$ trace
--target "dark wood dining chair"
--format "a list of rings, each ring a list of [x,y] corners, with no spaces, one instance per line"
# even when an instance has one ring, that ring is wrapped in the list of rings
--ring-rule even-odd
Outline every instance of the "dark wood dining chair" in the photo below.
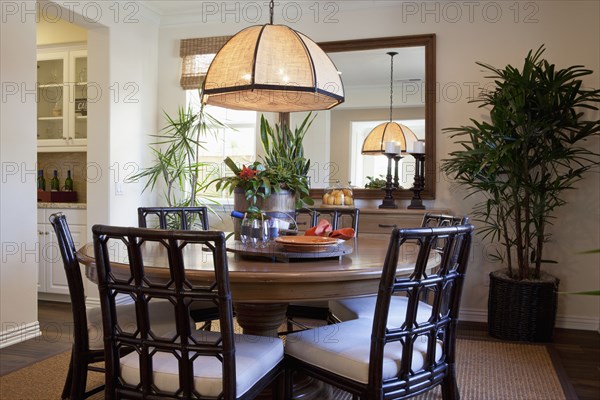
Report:
[[[441,385],[443,400],[459,399],[455,368],[456,350],[456,332],[462,288],[470,255],[473,228],[472,224],[448,227],[393,229],[384,264],[375,307],[374,318],[353,320],[290,334],[286,338],[286,396],[291,399],[293,374],[300,372],[351,393],[355,399],[377,400],[382,399],[405,399],[427,391]],[[417,253],[415,268],[409,277],[397,277],[396,269],[404,246],[417,246],[408,251]],[[428,264],[432,252],[441,259],[438,271],[432,275],[427,272]],[[433,289],[434,297],[431,305],[420,300],[420,292],[427,288]],[[404,298],[404,307],[390,307],[393,297]],[[445,245],[440,255],[432,245],[442,239]]]
[[[321,218],[323,218],[329,221],[333,230],[339,229],[343,227],[350,227],[354,229],[355,233],[358,233],[359,219],[360,210],[357,208],[314,207],[316,208],[302,208],[296,210],[296,219],[304,215],[307,216],[306,218],[310,225],[310,227],[316,226]],[[345,223],[347,219],[350,223]]]
[[[367,296],[366,297],[335,300],[329,301],[329,306],[330,314],[329,319],[335,322],[339,322],[361,318],[373,318],[374,314],[376,300],[376,296]],[[454,226],[469,224],[469,216],[459,216],[431,213],[425,213],[422,220],[421,227],[431,227]],[[440,239],[433,243],[433,248],[438,252],[443,249],[444,239]],[[398,298],[392,298],[392,307],[404,307],[403,300]],[[426,290],[422,292],[422,300],[427,300],[430,291]]]
[[[309,228],[315,226],[317,223],[317,212],[311,208],[303,207],[305,208],[300,208],[295,210],[295,215],[296,223],[299,231],[305,231]]]
[[[79,263],[76,256],[76,250],[66,217],[61,213],[55,213],[50,216],[49,220],[55,231],[58,245],[62,257],[69,290],[73,320],[73,342],[69,367],[62,394],[60,399],[83,399],[93,395],[103,389],[103,385],[86,392],[87,375],[89,371],[104,372],[103,368],[91,365],[104,360],[104,350],[102,336],[102,319],[99,307],[86,311],[84,287]],[[165,302],[154,303],[151,310],[157,329],[162,332],[166,330],[165,319],[169,310],[165,307]],[[117,306],[124,326],[129,326],[135,323],[135,304],[123,304]]]
[[[96,225],[92,228],[104,329],[106,356],[106,399],[123,398],[150,399],[252,399],[270,385],[274,385],[273,396],[281,395],[283,380],[283,342],[279,338],[234,334],[232,301],[230,289],[225,237],[223,232],[208,231],[160,230]],[[216,306],[219,312],[220,331],[197,331],[186,323],[192,303],[204,303]],[[159,335],[155,333],[153,323],[148,314],[149,304],[160,299],[169,301],[174,320],[170,334]],[[128,333],[121,326],[114,299],[116,293],[124,293],[134,298],[138,313],[137,327]],[[156,246],[156,254],[163,250],[166,270],[164,281],[145,275],[143,247]],[[186,277],[186,252],[194,252],[194,259],[207,260],[206,268],[213,267],[211,278],[204,284],[192,284]],[[112,271],[115,243],[123,248],[128,255],[131,277],[125,280]],[[123,357],[122,350],[130,351]]]
[[[200,230],[209,230],[208,209],[204,206],[197,207],[138,207],[138,227],[145,227],[165,229]]]
[[[312,302],[290,303],[288,306],[286,315],[287,321],[287,331],[281,334],[286,334],[297,329],[309,329],[308,325],[304,324],[300,319],[319,320],[329,323],[337,321],[330,312],[329,305],[327,301],[321,302]],[[360,210],[357,208],[351,208],[318,207],[314,208],[305,208],[296,210],[296,218],[301,215],[307,215],[310,222],[310,227],[316,226],[320,218],[323,217],[329,221],[333,230],[346,226],[345,220],[349,220],[349,227],[353,227],[356,236],[359,231],[359,220]]]
[[[196,207],[138,207],[138,226],[144,228],[174,229],[187,230],[209,230],[208,209],[204,206]],[[210,330],[212,321],[218,320],[218,310],[214,307],[200,307],[198,305],[190,310],[192,319],[197,322],[203,324],[201,329]]]
[[[450,226],[454,226],[463,225],[469,223],[469,216],[460,216],[440,214],[430,213],[425,213],[422,222],[421,227],[433,227]]]

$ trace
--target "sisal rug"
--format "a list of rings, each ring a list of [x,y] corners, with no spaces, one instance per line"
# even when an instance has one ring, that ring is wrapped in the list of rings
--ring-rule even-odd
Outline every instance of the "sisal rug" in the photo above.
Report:
[[[457,344],[457,364],[458,384],[462,399],[476,400],[568,400],[563,389],[547,348],[543,345],[524,344],[458,339]],[[54,400],[59,399],[66,374],[70,352],[65,352],[4,376],[0,378],[0,399],[5,400],[43,399]],[[439,388],[428,393],[414,398],[420,400],[442,400]],[[90,373],[88,379],[89,387],[97,386],[103,381],[103,374]],[[352,397],[340,391],[334,391],[331,398],[337,400],[348,400]],[[102,392],[90,398],[94,400],[104,399]]]

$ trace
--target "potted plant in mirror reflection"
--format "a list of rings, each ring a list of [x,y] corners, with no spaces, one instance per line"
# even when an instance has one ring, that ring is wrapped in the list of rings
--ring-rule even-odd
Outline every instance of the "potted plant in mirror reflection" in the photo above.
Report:
[[[387,182],[384,176],[380,174],[379,177],[366,176],[367,183],[365,184],[365,188],[368,189],[381,189],[385,188]]]
[[[600,134],[600,122],[596,119],[586,119],[584,110],[597,110],[596,104],[600,101],[600,91],[596,89],[585,89],[580,78],[593,73],[579,65],[561,69],[542,58],[544,50],[542,45],[538,50],[529,52],[521,70],[510,65],[502,69],[481,63],[476,63],[489,71],[496,87],[482,93],[475,101],[481,103],[480,107],[490,107],[489,121],[477,121],[471,118],[472,125],[446,129],[462,148],[449,154],[451,158],[443,161],[443,169],[459,184],[468,188],[468,196],[476,196],[479,200],[473,211],[474,219],[484,225],[477,231],[500,246],[492,256],[503,264],[507,269],[490,273],[490,294],[488,308],[488,327],[493,336],[513,340],[546,341],[551,339],[556,312],[558,279],[541,271],[542,263],[555,263],[544,257],[545,246],[551,238],[550,226],[556,217],[555,211],[566,203],[565,194],[592,168],[598,165],[598,154],[583,145],[586,140]]]
[[[209,186],[214,184],[217,191],[228,190],[230,194],[235,190],[243,192],[243,196],[248,202],[248,207],[246,211],[257,213],[262,211],[260,205],[262,199],[266,199],[273,194],[288,191],[295,197],[295,208],[314,204],[314,201],[310,198],[308,172],[310,168],[310,161],[304,157],[302,141],[314,118],[310,112],[300,126],[293,131],[288,127],[277,124],[273,128],[265,118],[261,115],[260,136],[265,155],[251,164],[239,166],[231,158],[227,157],[224,162],[232,174],[215,178],[206,185]]]
[[[191,107],[179,107],[175,116],[171,116],[165,112],[166,125],[158,134],[150,135],[156,138],[155,142],[149,145],[154,157],[153,164],[129,178],[126,182],[136,182],[143,178],[146,182],[143,190],[154,190],[158,183],[163,190],[163,196],[168,207],[192,207],[205,204],[210,210],[210,204],[218,204],[214,199],[202,192],[202,188],[206,185],[208,179],[203,172],[210,167],[210,163],[202,162],[199,151],[205,147],[201,137],[216,134],[217,130],[227,127],[207,112],[202,104],[199,109],[195,110]],[[174,226],[178,224],[177,220],[173,222]]]

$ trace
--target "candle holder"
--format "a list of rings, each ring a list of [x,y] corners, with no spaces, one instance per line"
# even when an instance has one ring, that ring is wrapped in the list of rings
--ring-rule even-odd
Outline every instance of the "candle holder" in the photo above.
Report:
[[[394,178],[393,184],[396,189],[400,189],[399,180],[399,162],[403,157],[399,154],[397,154],[392,157],[395,163],[395,167]]]
[[[424,170],[425,164],[425,153],[410,153],[415,159],[415,173],[413,187],[409,190],[413,191],[413,196],[411,202],[407,208],[410,209],[424,209],[426,208],[423,204],[420,194],[424,188],[425,184]]]
[[[386,181],[386,186],[382,189],[385,191],[385,195],[381,205],[379,205],[379,209],[397,209],[398,207],[393,196],[393,193],[396,189],[393,182],[392,171],[392,159],[399,154],[391,153],[383,153],[388,159],[388,163]]]

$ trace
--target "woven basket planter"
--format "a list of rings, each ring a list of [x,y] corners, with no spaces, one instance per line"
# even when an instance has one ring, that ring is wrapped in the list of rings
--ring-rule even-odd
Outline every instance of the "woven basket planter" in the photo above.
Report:
[[[541,281],[518,281],[508,278],[505,271],[495,271],[490,274],[490,286],[488,304],[488,327],[490,335],[503,340],[537,342],[547,342],[552,340],[555,322],[557,306],[557,296],[559,280],[546,274],[548,278]]]

